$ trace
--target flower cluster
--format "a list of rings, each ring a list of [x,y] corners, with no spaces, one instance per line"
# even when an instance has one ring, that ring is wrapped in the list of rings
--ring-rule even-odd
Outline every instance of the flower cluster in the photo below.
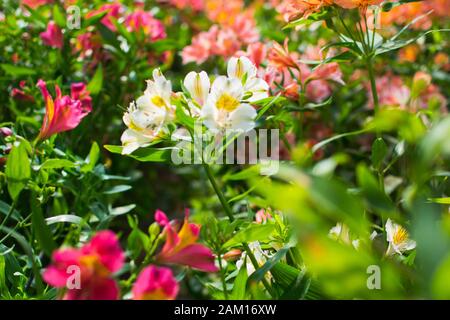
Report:
[[[61,289],[62,298],[68,300],[117,300],[120,296],[120,290],[115,276],[123,267],[125,263],[125,254],[121,248],[118,238],[112,231],[107,230],[99,232],[93,236],[91,240],[80,248],[63,248],[55,251],[52,256],[52,264],[45,269],[43,276],[44,280],[52,286]],[[155,261],[161,263],[178,264],[191,267],[198,270],[208,272],[216,272],[215,259],[210,249],[202,244],[197,243],[201,226],[188,222],[189,215],[187,211],[182,227],[177,234],[176,229],[177,221],[170,221],[162,211],[156,210],[155,219],[164,229],[161,236],[165,241],[160,253],[155,256]],[[136,300],[160,300],[164,299],[171,300],[176,298],[179,290],[179,285],[173,275],[172,270],[166,267],[159,267],[152,264],[142,269],[132,287],[132,297]]]
[[[204,125],[213,133],[229,130],[237,132],[247,132],[255,127],[256,110],[251,104],[257,101],[268,97],[268,83],[257,76],[257,68],[247,57],[239,58],[231,58],[228,63],[227,76],[218,76],[212,83],[206,72],[191,72],[184,78],[184,83],[188,96],[181,94],[172,94],[172,83],[164,77],[159,69],[155,69],[153,73],[153,80],[147,81],[147,88],[142,96],[135,101],[131,103],[123,119],[128,128],[122,135],[123,154],[129,154],[141,147],[147,146],[151,143],[168,135],[170,131],[168,125],[174,121],[176,108],[172,101],[182,95],[186,101],[191,115],[203,121]]]

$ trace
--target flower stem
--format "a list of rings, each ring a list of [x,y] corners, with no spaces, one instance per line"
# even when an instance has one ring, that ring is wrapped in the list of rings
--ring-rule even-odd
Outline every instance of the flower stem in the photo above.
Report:
[[[11,205],[7,214],[3,220],[0,226],[0,231],[4,227],[8,219],[9,219],[13,212],[15,208],[17,202],[18,201],[14,200]]]
[[[203,163],[203,166],[210,182],[220,201],[222,206],[228,217],[231,223],[235,220],[232,210],[227,201],[224,195],[220,189],[215,179],[211,169],[207,163]],[[253,253],[247,243],[243,242],[242,244],[247,254],[255,269],[255,270],[260,267]],[[262,280],[264,286],[271,296],[274,297],[275,295],[270,285],[264,277]]]
[[[221,255],[219,253],[218,257],[218,261],[220,266],[220,271],[222,284],[223,288],[224,296],[225,300],[228,300],[228,294],[226,285],[225,274],[225,270],[223,268]]]
[[[373,62],[372,57],[367,57],[366,61],[369,75],[371,85],[371,89],[374,103],[374,109],[375,113],[378,111],[379,107],[379,102],[377,90],[376,85],[375,77],[373,67]]]

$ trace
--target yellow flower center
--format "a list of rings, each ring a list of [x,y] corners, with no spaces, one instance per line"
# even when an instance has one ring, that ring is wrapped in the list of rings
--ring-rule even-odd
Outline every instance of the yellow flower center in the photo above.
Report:
[[[220,110],[224,110],[228,112],[232,112],[233,111],[239,106],[240,102],[235,98],[228,94],[224,94],[220,96],[216,103],[216,107]]]
[[[151,98],[151,102],[156,106],[158,107],[162,107],[166,106],[166,104],[163,98],[159,96],[155,96]]]
[[[398,245],[404,242],[408,239],[408,232],[403,227],[399,227],[399,228],[395,234],[394,233],[393,242],[396,245]]]
[[[98,257],[99,256],[93,255],[85,255],[80,258],[80,263],[84,266],[94,274],[100,277],[105,277],[109,276],[110,272],[101,262]]]

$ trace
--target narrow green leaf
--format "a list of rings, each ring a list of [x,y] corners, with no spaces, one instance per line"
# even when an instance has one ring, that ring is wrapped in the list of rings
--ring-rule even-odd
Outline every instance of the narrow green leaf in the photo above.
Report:
[[[96,95],[101,91],[103,84],[103,69],[101,63],[97,68],[95,73],[92,79],[89,83],[87,87],[87,89],[90,93],[92,95]]]
[[[31,199],[32,214],[31,218],[32,226],[34,232],[40,246],[47,256],[51,256],[52,252],[57,248],[56,244],[53,239],[53,235],[44,218],[42,210],[41,204],[37,198],[37,194],[33,193]]]
[[[230,297],[233,300],[241,300],[245,299],[246,295],[246,289],[248,277],[246,268],[245,266],[245,262],[244,264],[239,271],[239,272],[234,282],[233,290],[232,291]]]
[[[16,142],[13,147],[8,157],[5,173],[7,178],[8,184],[8,190],[10,195],[12,199],[16,199],[20,193],[26,185],[31,175],[30,160],[29,160],[26,146],[25,142]]]
[[[67,168],[71,168],[76,166],[76,164],[69,160],[65,159],[47,159],[40,167],[40,169],[56,169]]]

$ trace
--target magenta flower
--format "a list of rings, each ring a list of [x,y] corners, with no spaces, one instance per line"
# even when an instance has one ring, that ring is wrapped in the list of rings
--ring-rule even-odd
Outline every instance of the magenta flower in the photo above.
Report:
[[[40,132],[39,139],[46,139],[57,133],[71,130],[78,126],[81,121],[92,109],[91,97],[90,97],[85,85],[81,83],[72,84],[71,97],[67,96],[62,96],[59,86],[55,85],[56,94],[56,98],[54,101],[47,89],[46,84],[43,80],[39,80],[37,85],[40,89],[43,95],[46,105],[46,112]]]
[[[164,267],[148,266],[141,272],[133,286],[132,291],[134,300],[174,300],[178,294],[179,286],[172,272],[169,268]]]
[[[116,282],[110,275],[118,271],[123,267],[125,256],[120,246],[117,236],[111,231],[99,231],[89,242],[79,249],[74,248],[60,249],[55,251],[52,256],[52,264],[43,272],[43,278],[49,285],[66,290],[63,299],[68,300],[114,300],[119,298],[119,288]],[[74,288],[69,287],[69,283],[73,285],[71,277],[73,277],[76,270],[79,270],[79,286]]]
[[[44,44],[51,47],[61,49],[63,48],[63,35],[61,29],[52,21],[50,21],[47,26],[47,30],[39,34]]]
[[[183,225],[177,233],[173,226],[174,223],[170,223],[166,215],[158,209],[155,214],[155,220],[162,226],[164,226],[164,230],[166,237],[166,241],[161,251],[156,257],[157,261],[164,263],[171,263],[185,265],[206,272],[215,272],[219,269],[214,265],[214,256],[211,250],[207,247],[196,242],[198,239],[200,230],[200,226],[188,222],[188,212],[187,210]]]

